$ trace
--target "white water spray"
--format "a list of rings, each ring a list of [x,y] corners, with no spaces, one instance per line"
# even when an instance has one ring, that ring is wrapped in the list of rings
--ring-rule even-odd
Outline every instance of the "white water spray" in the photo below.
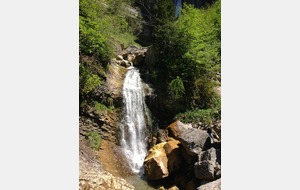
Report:
[[[126,74],[123,86],[123,100],[125,108],[124,111],[125,111],[124,116],[121,127],[121,135],[122,133],[121,141],[121,145],[124,151],[126,157],[133,172],[138,173],[143,172],[142,169],[145,156],[147,152],[146,147],[146,122],[147,108],[144,99],[144,93],[139,71],[131,66]]]

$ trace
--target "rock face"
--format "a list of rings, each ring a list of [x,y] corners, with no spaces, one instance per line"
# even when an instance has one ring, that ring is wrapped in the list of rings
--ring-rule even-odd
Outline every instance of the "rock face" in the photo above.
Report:
[[[98,87],[93,94],[93,99],[103,104],[106,104],[106,108],[107,107],[111,106],[115,108],[108,110],[97,111],[93,105],[94,104],[88,104],[82,108],[83,112],[80,116],[80,121],[79,125],[80,137],[83,138],[89,131],[93,131],[101,134],[101,138],[108,140],[118,145],[118,127],[121,119],[123,102],[122,91],[124,76],[125,78],[126,68],[118,65],[112,61],[112,63],[108,65],[108,71],[106,75],[106,83],[103,85]]]
[[[149,179],[153,180],[162,179],[168,176],[172,172],[178,170],[181,166],[182,162],[182,158],[180,154],[179,147],[178,145],[180,142],[176,140],[172,140],[174,141],[171,141],[160,143],[151,148],[148,153],[145,159],[144,163],[145,173]]]
[[[97,190],[132,190],[135,188],[134,187],[126,182],[127,181],[121,178],[117,177],[116,177],[109,173],[103,170],[102,166],[100,164],[97,160],[97,159],[93,157],[93,154],[89,148],[85,145],[80,144],[79,166],[79,190],[88,190],[92,189]]]
[[[177,121],[168,126],[169,134],[176,139],[179,140],[190,156],[196,156],[201,153],[202,150],[206,148],[210,145],[210,138],[207,132],[203,130],[193,128],[191,125],[185,124],[179,121]]]
[[[112,63],[109,65],[107,74],[106,85],[107,89],[107,93],[109,93],[113,99],[118,99],[122,104],[122,91],[123,83],[125,76],[126,72],[126,68],[120,66],[115,62],[112,59]],[[121,55],[120,59],[122,57]]]
[[[195,190],[221,190],[221,177],[220,179],[207,183],[203,185],[202,185]]]
[[[145,55],[148,49],[144,47],[129,46],[129,47],[121,52],[121,55],[119,55],[115,58],[110,61],[113,63],[115,63],[121,66],[126,67],[140,65],[143,61],[145,59]]]

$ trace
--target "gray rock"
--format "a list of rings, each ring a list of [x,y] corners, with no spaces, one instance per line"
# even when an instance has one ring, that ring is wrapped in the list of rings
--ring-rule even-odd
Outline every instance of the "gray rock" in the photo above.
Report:
[[[120,65],[125,67],[129,67],[130,65],[128,61],[126,60],[122,60]]]
[[[217,179],[221,177],[221,165],[217,163],[216,162],[215,171],[215,178]]]
[[[221,173],[220,152],[221,154],[220,149],[210,148],[210,149],[203,152],[199,155],[199,162],[196,163],[194,168],[195,172],[195,176],[196,175],[198,179],[217,179],[221,177]],[[213,170],[211,169],[213,166]]]
[[[204,151],[201,155],[201,157],[199,161],[210,161],[214,163],[215,161],[216,163],[217,157],[216,149],[215,148],[211,148],[208,150]]]
[[[194,170],[196,178],[200,179],[204,179],[211,180],[215,179],[215,174],[214,176],[215,170],[215,164],[209,161],[202,161],[200,162],[196,162],[194,166]]]
[[[221,177],[220,179],[207,183],[203,185],[202,185],[195,190],[221,190]]]
[[[127,55],[127,59],[129,62],[133,62],[135,58],[135,55],[133,54],[129,54]]]
[[[158,141],[157,142],[159,143],[163,142],[167,142],[168,138],[168,135],[165,130],[159,129],[157,133],[157,139]]]
[[[168,126],[169,132],[170,135],[176,139],[180,141],[183,146],[187,151],[187,153],[191,156],[196,156],[200,154],[203,149],[207,148],[210,144],[210,138],[207,132],[203,130],[194,128],[189,124],[183,124],[181,121],[177,121]]]

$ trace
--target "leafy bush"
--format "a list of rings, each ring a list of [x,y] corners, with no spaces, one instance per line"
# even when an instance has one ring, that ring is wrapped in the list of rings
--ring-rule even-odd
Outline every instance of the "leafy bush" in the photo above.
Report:
[[[104,1],[98,0],[79,0],[79,9],[80,23],[79,27],[80,49],[80,53],[86,55],[95,56],[103,62],[105,62],[113,55],[114,49],[117,46],[122,43],[126,46],[136,43],[133,41],[137,38],[133,35],[140,31],[141,26],[140,26],[138,18],[132,18],[128,12],[127,7],[133,1],[129,0],[124,1],[120,0],[108,0]]]
[[[104,61],[108,59],[111,55],[112,54],[112,50],[108,45],[107,38],[104,37],[98,30],[99,30],[99,26],[96,22],[91,20],[91,19],[80,16],[80,39],[79,43],[80,47],[80,52],[83,54],[93,56],[93,55],[97,57],[101,60]]]
[[[99,150],[101,146],[101,139],[100,135],[96,132],[88,132],[86,138],[87,136],[88,142],[91,148],[95,150]]]
[[[105,105],[100,103],[96,101],[94,101],[94,107],[97,113],[98,112],[100,114],[109,109],[105,106]]]
[[[114,106],[112,105],[108,107],[105,105],[97,101],[94,101],[94,107],[97,113],[101,114],[106,112],[107,111],[112,111],[114,108]]]
[[[94,90],[97,86],[101,84],[101,80],[98,75],[94,74],[93,74],[87,69],[82,65],[80,65],[80,92],[84,94],[86,94]]]
[[[219,114],[217,110],[209,109],[197,109],[195,110],[189,111],[182,113],[178,114],[177,117],[177,118],[186,123],[194,123],[201,122],[208,125],[209,124],[214,120],[216,120],[219,116]]]
[[[181,78],[177,76],[176,79],[174,79],[169,83],[168,88],[169,93],[173,99],[177,99],[181,97],[184,93],[185,89],[184,90],[184,86]]]

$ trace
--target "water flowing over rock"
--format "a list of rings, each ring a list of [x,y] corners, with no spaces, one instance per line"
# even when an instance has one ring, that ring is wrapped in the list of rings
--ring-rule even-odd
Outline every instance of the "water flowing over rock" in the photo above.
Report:
[[[121,144],[123,148],[126,157],[133,172],[138,173],[143,171],[142,168],[145,156],[147,151],[146,148],[147,141],[146,137],[147,121],[147,108],[144,99],[144,94],[142,82],[140,76],[139,71],[133,67],[131,67],[126,74],[123,86],[124,117],[121,126]]]

